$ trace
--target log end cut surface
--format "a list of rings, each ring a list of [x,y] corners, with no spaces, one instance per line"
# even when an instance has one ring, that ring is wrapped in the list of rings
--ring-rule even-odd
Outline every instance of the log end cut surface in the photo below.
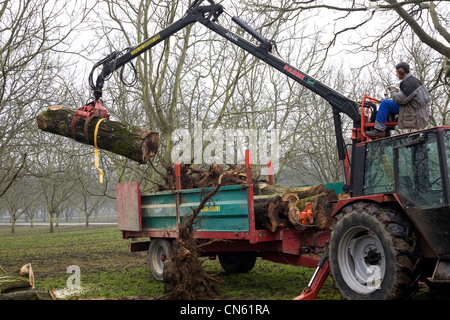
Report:
[[[159,134],[156,132],[151,131],[147,131],[147,132],[143,138],[142,147],[142,154],[143,156],[142,163],[146,163],[149,159],[150,158],[155,156],[156,155],[159,143]]]

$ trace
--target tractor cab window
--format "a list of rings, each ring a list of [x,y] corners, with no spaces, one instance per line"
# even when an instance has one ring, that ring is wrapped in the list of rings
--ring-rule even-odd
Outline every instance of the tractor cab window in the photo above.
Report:
[[[444,139],[445,151],[445,155],[447,162],[445,165],[446,165],[448,169],[449,179],[450,181],[450,130],[445,130],[444,133]]]
[[[439,206],[443,205],[445,200],[443,182],[439,158],[437,132],[429,132],[427,133],[418,133],[396,139],[396,145],[395,147],[398,151],[398,188],[397,192],[402,194],[411,201],[422,207]]]
[[[393,154],[393,143],[392,139],[382,139],[380,140],[374,140],[367,144],[364,181],[364,194],[367,195],[394,192],[394,177]]]

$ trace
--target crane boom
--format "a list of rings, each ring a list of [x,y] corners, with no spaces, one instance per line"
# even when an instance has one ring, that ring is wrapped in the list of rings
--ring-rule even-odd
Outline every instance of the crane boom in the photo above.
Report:
[[[274,42],[264,37],[238,17],[232,17],[232,21],[258,41],[260,44],[254,44],[233,32],[221,26],[218,22],[218,18],[224,11],[224,7],[213,0],[208,0],[209,5],[200,5],[206,0],[196,0],[190,7],[182,18],[136,46],[129,48],[122,54],[114,53],[95,64],[90,77],[90,85],[96,101],[101,99],[105,80],[116,70],[122,67],[153,47],[189,25],[198,22],[256,57],[323,98],[332,106],[337,143],[339,159],[345,163],[350,163],[342,132],[341,119],[340,113],[345,114],[353,120],[354,128],[361,128],[361,116],[358,103],[333,89],[288,63],[276,55],[272,53]],[[93,71],[102,65],[102,69],[94,84],[92,80]],[[348,175],[344,174],[345,184],[349,188]],[[357,142],[358,138],[353,138],[353,144]]]

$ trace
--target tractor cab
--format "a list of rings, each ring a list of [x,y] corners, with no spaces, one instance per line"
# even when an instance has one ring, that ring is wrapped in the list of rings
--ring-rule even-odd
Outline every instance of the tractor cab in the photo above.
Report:
[[[362,181],[362,195],[369,195],[383,193],[396,193],[410,201],[409,206],[435,207],[449,204],[447,191],[448,173],[447,158],[450,154],[450,128],[433,128],[430,129],[367,142],[365,146],[365,160],[364,177]]]
[[[425,237],[437,255],[450,254],[450,213],[448,209],[449,205],[449,169],[447,160],[450,156],[450,127],[439,127],[366,142],[361,148],[359,155],[365,157],[356,163],[364,163],[364,173],[355,180],[353,196],[372,196],[382,194],[391,194],[399,203],[414,225]]]
[[[402,212],[414,230],[416,237],[421,239],[417,244],[417,252],[422,258],[422,278],[431,283],[445,283],[450,282],[450,196],[449,191],[450,127],[436,127],[428,129],[375,140],[359,144],[356,151],[356,163],[364,164],[364,169],[353,177],[353,197],[360,197],[365,200],[382,201],[382,204]]]
[[[331,233],[329,249],[329,261],[330,271],[343,297],[347,299],[390,299],[405,298],[416,291],[419,279],[431,285],[450,283],[450,240],[449,177],[448,159],[450,158],[450,127],[437,127],[429,129],[358,143],[353,153],[353,159],[351,183],[351,198],[338,201],[333,214],[337,221]]]

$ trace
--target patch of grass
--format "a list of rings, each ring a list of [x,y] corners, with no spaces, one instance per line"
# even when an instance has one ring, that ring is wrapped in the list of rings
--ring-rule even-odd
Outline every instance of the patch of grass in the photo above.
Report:
[[[163,294],[163,284],[154,280],[149,269],[146,252],[129,253],[128,241],[122,239],[120,231],[115,227],[95,226],[87,228],[80,226],[59,226],[54,233],[49,233],[47,226],[36,226],[32,228],[25,226],[16,227],[14,235],[7,226],[0,226],[0,264],[7,272],[15,272],[24,264],[31,263],[35,274],[37,288],[47,290],[53,289],[65,299],[76,294],[79,298],[118,297],[136,296],[153,299]],[[218,287],[223,299],[266,300],[289,300],[299,295],[308,282],[314,270],[305,268],[273,263],[259,258],[253,270],[246,274],[225,274],[218,260],[203,259],[207,273],[216,274],[220,281]],[[71,275],[65,271],[72,265],[80,266],[82,291],[67,291],[67,281]],[[330,283],[330,288],[322,292],[331,291],[335,294],[318,296],[323,299],[335,299],[337,294]]]
[[[49,233],[47,226],[36,226],[32,228],[25,226],[17,226],[14,235],[9,227],[0,226],[0,265],[8,272],[17,272],[22,265],[31,263],[34,271],[37,289],[54,290],[60,299],[67,299],[75,295],[81,299],[138,297],[148,299],[153,299],[163,295],[163,284],[153,279],[149,268],[147,252],[130,253],[129,248],[129,240],[122,240],[121,233],[116,226],[103,226],[95,225],[88,228],[81,226],[59,226],[54,233]],[[206,271],[220,279],[218,285],[222,300],[290,300],[300,295],[303,289],[308,283],[314,271],[313,269],[269,262],[258,258],[253,270],[245,274],[228,274],[223,271],[218,260],[203,259]],[[340,300],[340,295],[333,285],[332,280],[329,276],[316,299],[321,300]],[[67,268],[72,265],[80,266],[81,276],[81,290],[68,290],[67,282],[71,274],[67,273]],[[433,299],[433,295],[423,288],[413,299]]]
[[[120,231],[115,227],[79,227],[67,226],[59,227],[55,233],[48,233],[48,227],[42,226],[29,227],[22,226],[16,227],[16,231],[13,235],[8,227],[0,227],[0,265],[8,272],[14,272],[24,264],[31,262],[35,276],[36,287],[46,290],[52,289],[56,291],[61,291],[67,288],[67,281],[72,274],[67,273],[67,268],[72,265],[80,266],[81,284],[84,290],[77,296],[88,298],[107,295],[110,289],[120,297],[137,292],[139,287],[129,284],[137,279],[136,274],[149,279],[150,275],[145,258],[141,253],[129,253],[128,242],[122,239]]]
[[[290,300],[300,295],[303,289],[308,283],[314,272],[312,268],[301,267],[290,265],[273,263],[258,258],[254,268],[249,273],[239,274],[228,274],[223,271],[218,260],[206,260],[204,263],[206,270],[211,273],[217,273],[219,278],[223,281],[220,285],[223,299],[240,299],[263,300]],[[340,299],[340,295],[334,288],[332,282],[327,282],[316,299]]]

